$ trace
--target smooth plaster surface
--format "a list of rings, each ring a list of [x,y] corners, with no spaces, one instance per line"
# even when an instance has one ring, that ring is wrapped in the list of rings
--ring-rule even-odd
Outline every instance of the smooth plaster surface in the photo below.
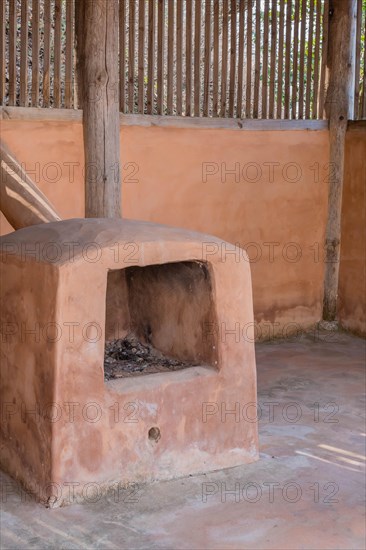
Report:
[[[366,121],[358,123],[347,132],[345,155],[345,177],[343,195],[342,222],[342,233],[340,267],[338,315],[343,327],[366,337]]]
[[[274,333],[283,336],[314,324],[321,319],[324,263],[323,243],[325,231],[329,173],[328,130],[243,131],[220,129],[195,129],[123,126],[121,130],[121,154],[123,189],[123,213],[125,217],[168,224],[215,235],[223,240],[246,248],[251,261],[257,339],[271,337]],[[80,122],[1,120],[2,138],[64,218],[84,216],[84,204],[82,128]],[[229,247],[222,250],[223,260],[234,251]],[[1,219],[2,234],[12,229]],[[239,253],[236,262],[248,261]]]

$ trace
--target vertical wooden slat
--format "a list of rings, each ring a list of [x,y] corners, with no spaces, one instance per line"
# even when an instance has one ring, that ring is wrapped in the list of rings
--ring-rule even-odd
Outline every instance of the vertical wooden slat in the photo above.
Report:
[[[362,96],[362,100],[360,103],[360,118],[366,118],[366,54],[365,45],[364,43],[363,60],[363,75]],[[365,15],[364,22],[364,35],[366,38],[366,17]]]
[[[366,118],[366,55],[364,51],[363,75],[362,96],[362,98],[360,102],[359,117],[362,118]],[[365,30],[365,37],[366,35],[366,29]],[[365,24],[366,22],[366,17],[365,19]],[[365,26],[366,27],[366,23]]]
[[[4,105],[5,93],[5,3],[3,0],[0,4],[0,105]]]
[[[295,119],[297,118],[297,105],[298,91],[297,87],[298,65],[298,54],[299,22],[299,18],[300,4],[298,0],[295,0],[294,26],[293,52],[293,59],[292,82],[292,118]]]
[[[283,73],[284,51],[284,0],[280,0],[279,25],[278,53],[278,64],[277,83],[277,117],[278,119],[282,118],[282,107],[283,99],[282,95],[283,89]]]
[[[74,48],[73,55],[73,76],[74,74],[73,83],[73,103],[74,109],[79,109],[81,106],[81,102],[82,98],[79,89],[80,85],[78,82],[78,76],[77,78],[78,70],[77,42],[76,37],[77,36],[76,21],[76,5],[74,0],[74,45],[73,50]],[[118,80],[120,86],[119,76],[118,72]],[[80,98],[80,103],[78,102]]]
[[[285,80],[284,101],[285,105],[284,110],[284,115],[285,119],[290,119],[290,84],[291,50],[291,40],[292,18],[292,0],[287,0],[286,23],[286,41],[285,74]]]
[[[311,99],[312,77],[312,64],[313,44],[313,40],[314,6],[314,0],[310,0],[309,13],[309,18],[308,41],[307,59],[306,88],[306,95],[305,116],[306,120],[310,118],[311,106]]]
[[[22,0],[21,9],[21,40],[20,45],[21,49],[20,54],[20,102],[19,102],[21,106],[28,106],[28,0]]]
[[[221,82],[221,98],[220,117],[226,117],[227,93],[227,83],[228,45],[228,0],[223,0],[222,13],[222,59]]]
[[[329,21],[329,0],[324,0],[324,7],[322,21],[322,48],[321,67],[321,71],[319,89],[318,116],[320,118],[324,118],[325,115],[324,110],[325,95],[326,81],[326,72],[328,52],[328,43]]]
[[[160,116],[163,112],[164,92],[164,75],[163,71],[164,63],[164,16],[165,18],[164,0],[158,0],[158,8],[157,39],[157,112]]]
[[[355,80],[354,103],[354,119],[358,118],[359,107],[360,91],[360,80],[361,46],[361,38],[362,16],[362,0],[357,0],[357,11],[356,34],[356,44],[355,67]]]
[[[16,9],[16,0],[11,0],[9,4],[9,105],[16,105],[16,44],[17,32]]]
[[[218,116],[218,91],[219,69],[219,7],[219,0],[214,0],[213,13],[213,72],[213,101],[212,112],[213,116]]]
[[[230,117],[234,117],[235,86],[236,76],[236,46],[237,26],[236,7],[236,0],[231,0],[230,35],[230,68],[229,91],[229,110],[228,112]]]
[[[139,0],[139,14],[138,43],[138,113],[143,114],[144,112],[144,92],[145,82],[144,84],[145,68],[144,64],[145,44],[145,0]]]
[[[306,25],[306,0],[302,0],[301,7],[301,21],[300,44],[299,81],[299,118],[302,119],[304,115],[304,78],[305,74],[304,70],[305,66],[305,47]]]
[[[274,118],[275,101],[275,90],[276,68],[276,56],[277,34],[277,0],[272,0],[271,11],[271,46],[270,69],[270,81],[269,104],[269,118],[272,119]]]
[[[211,40],[211,0],[206,0],[205,9],[205,39],[204,62],[204,86],[203,109],[203,116],[208,116],[210,108],[210,68],[211,60],[210,62]]]
[[[61,104],[61,27],[62,5],[62,0],[55,0],[55,21],[54,44],[54,89],[53,93],[54,103],[54,107],[59,108]]]
[[[244,54],[244,46],[245,24],[245,7],[244,2],[239,2],[239,39],[238,70],[238,75],[237,98],[237,117],[240,118],[242,117],[243,91],[243,76]]]
[[[39,107],[39,0],[32,0],[32,76],[31,99],[31,106],[35,107]]]
[[[315,34],[314,57],[314,82],[313,89],[312,112],[312,118],[317,118],[318,114],[317,110],[318,106],[319,82],[319,68],[320,46],[320,31],[321,9],[321,0],[316,0],[316,21]]]
[[[261,42],[261,34],[260,23],[261,13],[260,9],[261,5],[260,0],[256,0],[256,13],[255,20],[256,18],[255,43],[255,61],[254,84],[254,90],[253,113],[253,118],[258,118],[259,98],[260,71],[260,64]]]
[[[65,58],[65,108],[73,108],[73,62],[74,40],[73,18],[74,10],[74,0],[66,0],[66,35]]]
[[[252,27],[253,21],[252,2],[249,2],[247,8],[247,37],[246,60],[247,67],[246,76],[246,111],[245,115],[247,119],[251,117],[252,84]]]
[[[119,93],[120,111],[125,114],[126,110],[126,63],[125,65],[126,57],[126,30],[125,26],[126,10],[126,0],[119,0]]]
[[[129,6],[129,38],[128,67],[128,107],[129,113],[134,113],[134,105],[135,63],[135,16],[136,12],[135,7],[135,1],[130,1]]]
[[[268,54],[269,48],[268,44],[269,40],[269,0],[265,0],[264,9],[264,24],[263,59],[263,66],[262,89],[262,118],[267,118],[268,96]]]
[[[167,60],[167,114],[171,115],[173,111],[173,81],[174,59],[174,20],[175,2],[168,2],[168,37]]]
[[[183,0],[177,0],[177,12],[176,35],[176,109],[177,115],[182,115],[182,84],[183,62],[182,39],[183,41]]]
[[[191,116],[192,81],[192,0],[186,0],[186,116]]]
[[[50,103],[50,55],[51,23],[51,2],[49,1],[44,3],[44,34],[43,38],[44,42],[43,70],[43,85],[42,89],[43,103],[43,107],[49,107]]]
[[[200,116],[200,78],[201,46],[200,42],[201,38],[201,0],[195,0],[195,30],[194,53],[194,112],[195,116]]]
[[[155,4],[155,0],[149,0],[148,23],[148,76],[147,99],[147,113],[152,115],[154,108],[153,110],[154,96],[154,64],[155,54],[154,56],[155,48],[155,19],[156,15]]]

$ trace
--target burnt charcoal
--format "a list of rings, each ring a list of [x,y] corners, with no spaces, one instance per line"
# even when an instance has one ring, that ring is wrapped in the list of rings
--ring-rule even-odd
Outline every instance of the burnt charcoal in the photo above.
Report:
[[[109,380],[114,379],[147,374],[180,370],[193,365],[189,363],[176,359],[170,358],[164,355],[150,344],[140,342],[136,336],[129,335],[124,338],[111,341],[106,343],[104,359],[104,374],[105,380]]]

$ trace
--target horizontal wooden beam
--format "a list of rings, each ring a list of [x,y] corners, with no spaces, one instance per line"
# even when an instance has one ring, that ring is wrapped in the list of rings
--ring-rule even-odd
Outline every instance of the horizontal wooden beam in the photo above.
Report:
[[[328,128],[328,122],[325,120],[284,120],[220,118],[169,116],[130,114],[124,114],[120,113],[120,124],[126,126],[163,127],[207,129],[226,129],[237,130],[266,131],[271,130],[275,131],[296,130],[323,130]],[[23,107],[9,107],[5,106],[0,108],[0,119],[23,120],[37,120],[82,121],[82,110],[64,109],[51,109]]]
[[[121,115],[121,124],[126,125],[152,127],[150,126],[165,127],[206,129],[254,130],[255,131],[275,130],[273,131],[286,130],[323,130],[328,128],[328,123],[324,120],[281,120],[241,119],[233,118],[185,117],[149,115],[139,115]]]
[[[0,120],[34,120],[38,121],[49,120],[72,121],[82,121],[82,110],[52,108],[16,107],[1,106],[0,109]]]

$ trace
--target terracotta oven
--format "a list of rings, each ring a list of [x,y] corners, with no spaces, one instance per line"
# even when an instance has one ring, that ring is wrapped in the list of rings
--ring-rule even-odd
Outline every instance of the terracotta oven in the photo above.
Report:
[[[254,461],[258,455],[257,424],[237,413],[247,404],[256,405],[256,376],[253,338],[249,338],[253,324],[252,292],[249,264],[233,246],[214,237],[155,224],[127,220],[76,219],[33,226],[19,230],[1,238],[2,269],[1,304],[2,349],[1,353],[2,437],[1,466],[42,501],[54,505],[82,499],[93,490],[106,491],[113,487],[210,471]],[[105,348],[130,336],[144,349],[153,348],[163,362],[168,358],[174,367],[129,370],[108,378],[106,372]]]

